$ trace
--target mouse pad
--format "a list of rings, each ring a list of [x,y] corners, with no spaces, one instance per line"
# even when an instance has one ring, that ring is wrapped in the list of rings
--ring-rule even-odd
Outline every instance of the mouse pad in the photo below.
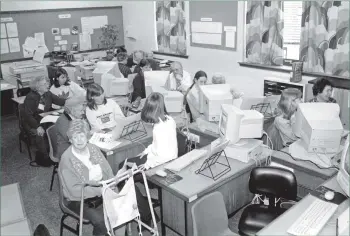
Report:
[[[156,179],[159,182],[165,185],[166,186],[168,186],[174,183],[183,179],[182,177],[168,170],[164,169],[164,170],[167,174],[167,176],[166,177],[162,177],[156,174],[155,173],[152,177]]]
[[[315,191],[310,192],[310,194],[322,200],[333,203],[339,205],[345,200],[347,199],[342,193],[336,192],[331,189],[328,188],[324,186],[319,186],[319,187],[314,190]],[[331,200],[327,200],[324,196],[327,191],[331,191],[334,192],[334,198]]]

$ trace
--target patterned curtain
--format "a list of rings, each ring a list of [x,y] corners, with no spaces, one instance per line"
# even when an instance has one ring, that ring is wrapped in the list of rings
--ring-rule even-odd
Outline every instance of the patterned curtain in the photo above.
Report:
[[[302,23],[300,49],[300,60],[303,61],[303,71],[316,72],[349,77],[349,1],[307,1],[303,3]]]
[[[156,21],[158,49],[159,52],[163,52],[176,54],[181,55],[186,55],[186,41],[185,22],[186,24],[185,15],[185,1],[156,1]]]
[[[283,13],[283,5],[282,1],[247,1],[246,26],[247,32],[246,36],[247,40],[246,49],[246,61],[248,62],[269,65],[283,65],[283,30],[284,26]]]

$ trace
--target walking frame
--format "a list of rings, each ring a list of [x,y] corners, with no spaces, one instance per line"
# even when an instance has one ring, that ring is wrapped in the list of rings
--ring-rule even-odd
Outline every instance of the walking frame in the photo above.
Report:
[[[82,227],[84,200],[84,190],[86,186],[99,187],[103,186],[102,185],[102,184],[106,184],[110,186],[115,185],[122,181],[125,181],[137,174],[141,173],[143,178],[146,192],[151,214],[154,227],[152,228],[141,221],[138,217],[134,219],[133,220],[138,223],[140,228],[141,225],[151,232],[153,236],[159,236],[159,233],[152,203],[148,186],[147,179],[142,167],[141,166],[135,169],[131,169],[121,173],[122,174],[117,175],[109,180],[101,181],[96,185],[94,185],[86,183],[82,186],[81,195],[80,213],[79,232],[79,236],[82,236]],[[114,231],[112,228],[111,236],[115,236]],[[129,223],[125,223],[127,224],[131,223],[130,221]],[[141,227],[139,230],[140,230],[141,233]]]

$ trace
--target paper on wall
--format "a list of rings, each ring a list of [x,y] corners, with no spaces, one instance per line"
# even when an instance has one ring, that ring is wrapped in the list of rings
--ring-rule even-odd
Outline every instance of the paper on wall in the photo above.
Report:
[[[90,22],[92,30],[93,29],[97,29],[102,27],[108,24],[108,18],[105,14],[104,16],[96,16],[90,17]]]
[[[9,22],[13,21],[13,18],[11,17],[4,17],[6,18],[1,18],[1,22]]]
[[[90,34],[86,33],[81,33],[83,34],[79,34],[79,39],[80,51],[90,50],[91,48],[91,38]]]
[[[57,42],[59,43],[57,44],[61,45],[68,44],[68,41],[66,40],[61,40]]]
[[[61,51],[66,51],[67,49],[67,45],[62,45],[61,47]]]
[[[226,31],[225,34],[226,32],[225,45],[226,47],[235,48],[235,31]]]
[[[24,45],[26,45],[26,47],[33,50],[33,51],[37,49],[35,48],[38,48],[39,45],[37,41],[37,40],[32,37],[27,37],[25,41]]]
[[[59,46],[55,46],[53,50],[54,51],[61,51],[61,48]]]
[[[92,34],[93,32],[93,28],[91,26],[90,21],[90,17],[81,17],[82,33]]]
[[[1,39],[1,54],[9,53],[9,50],[8,43],[7,39]]]
[[[58,15],[59,19],[64,19],[71,18],[71,14],[60,14]]]
[[[19,52],[20,50],[19,39],[17,38],[9,38],[8,40],[10,52],[12,53],[15,52]]]
[[[62,40],[62,36],[55,36],[54,40],[55,38],[56,42],[58,40]]]
[[[6,24],[7,32],[8,37],[18,37],[17,23],[13,22],[12,23],[8,23]]]
[[[221,34],[217,34],[199,33],[192,33],[192,42],[195,43],[203,44],[216,45],[221,45]]]
[[[7,38],[7,34],[5,25],[3,22],[1,25],[1,38]]]
[[[44,32],[39,32],[41,33],[36,33],[35,32],[34,37],[37,42],[38,46],[44,46],[45,44],[45,39]]]
[[[45,48],[43,47],[38,48],[37,50],[35,50],[33,58],[33,60],[38,62],[41,63],[42,63],[46,52],[45,53]]]
[[[62,28],[61,31],[61,35],[70,35],[70,28]]]
[[[192,21],[191,24],[191,28],[192,32],[203,33],[212,33],[221,34],[222,32],[222,22],[204,22]]]
[[[34,53],[35,49],[31,48],[24,44],[23,43],[22,48],[24,58],[26,58],[33,57],[34,55]]]

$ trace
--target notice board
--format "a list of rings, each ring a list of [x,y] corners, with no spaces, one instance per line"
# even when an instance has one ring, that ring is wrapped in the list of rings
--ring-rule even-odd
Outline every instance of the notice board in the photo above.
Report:
[[[123,15],[121,6],[115,7],[103,7],[83,8],[61,9],[36,10],[22,11],[7,11],[1,12],[1,28],[7,28],[7,24],[12,23],[16,23],[18,36],[16,37],[12,37],[1,35],[2,50],[6,45],[2,43],[5,42],[10,43],[10,38],[12,43],[16,43],[16,38],[18,38],[19,51],[15,52],[1,53],[1,62],[12,61],[24,58],[23,49],[22,45],[24,44],[27,37],[34,37],[34,33],[44,33],[45,44],[50,52],[56,48],[65,44],[60,43],[66,43],[67,49],[71,50],[74,43],[78,43],[78,51],[88,51],[100,49],[103,49],[99,38],[102,34],[101,29],[97,28],[93,29],[90,36],[91,40],[91,50],[80,50],[79,39],[79,33],[82,33],[82,23],[81,18],[94,17],[107,17],[108,24],[116,25],[118,27],[119,31],[117,46],[124,45]],[[72,28],[77,25],[77,34],[73,34]],[[57,34],[53,34],[51,30],[55,28],[59,30]],[[67,29],[71,31],[68,35]],[[61,36],[60,40],[56,36]],[[6,47],[10,48],[9,43]]]
[[[237,1],[189,1],[190,34],[191,46],[209,48],[223,50],[236,51],[237,43],[237,25],[238,3]]]

